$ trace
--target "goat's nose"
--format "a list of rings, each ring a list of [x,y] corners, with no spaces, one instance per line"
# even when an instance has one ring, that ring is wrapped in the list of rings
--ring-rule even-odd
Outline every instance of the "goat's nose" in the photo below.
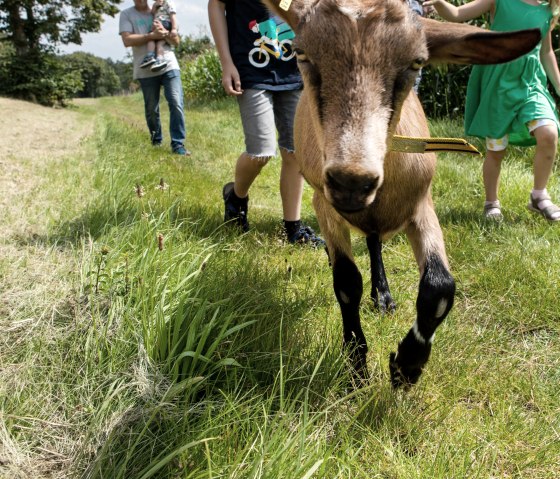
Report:
[[[363,173],[357,173],[336,168],[325,171],[325,179],[327,194],[333,205],[338,209],[345,211],[357,211],[362,209],[369,205],[373,200],[374,194],[380,184],[380,176],[371,172]]]

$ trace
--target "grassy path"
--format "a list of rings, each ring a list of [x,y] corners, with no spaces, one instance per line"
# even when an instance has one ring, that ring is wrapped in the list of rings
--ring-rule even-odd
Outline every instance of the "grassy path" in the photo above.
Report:
[[[441,154],[433,194],[458,288],[455,307],[436,337],[433,356],[420,383],[409,394],[394,393],[389,386],[387,356],[413,322],[418,276],[406,239],[398,236],[385,246],[386,267],[398,309],[394,315],[381,316],[363,302],[364,331],[369,342],[370,386],[348,394],[340,354],[340,322],[325,253],[284,245],[279,229],[278,162],[269,164],[251,191],[250,214],[254,230],[240,237],[222,227],[221,185],[231,177],[233,159],[242,147],[238,115],[232,103],[201,105],[187,110],[191,158],[179,158],[147,146],[140,96],[79,102],[74,110],[50,110],[0,98],[0,107],[10,119],[0,150],[0,227],[0,409],[0,478],[187,478],[507,478],[554,479],[560,477],[560,319],[557,295],[560,272],[560,230],[525,211],[531,176],[528,152],[515,151],[502,176],[505,222],[499,226],[481,221],[479,160]],[[356,237],[356,257],[369,290],[365,244]],[[432,127],[439,136],[461,135],[458,125],[439,122]],[[306,188],[303,214],[315,226]],[[558,178],[550,185],[554,197],[560,197]]]

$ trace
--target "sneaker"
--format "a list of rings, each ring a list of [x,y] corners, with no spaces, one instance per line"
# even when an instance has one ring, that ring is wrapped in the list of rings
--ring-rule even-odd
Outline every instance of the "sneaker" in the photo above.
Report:
[[[143,59],[140,64],[140,68],[146,68],[151,65],[153,65],[156,61],[156,57],[154,53],[148,53]]]
[[[152,146],[155,147],[161,147],[163,142],[155,140],[157,141],[152,141]]]
[[[247,219],[248,205],[248,197],[243,199],[236,198],[234,195],[234,183],[230,182],[223,186],[223,196],[225,209],[224,218],[224,222],[230,224],[238,226],[243,232],[247,232],[249,229],[249,223]]]
[[[307,244],[316,248],[325,247],[326,245],[325,241],[317,235],[311,227],[302,225],[292,235],[287,238],[289,243],[294,244]]]
[[[158,72],[162,70],[167,67],[168,63],[168,62],[161,57],[158,57],[155,61],[151,67],[151,71],[154,72]]]
[[[178,155],[185,156],[191,156],[191,152],[184,147],[185,146],[180,146],[173,150],[173,153]]]

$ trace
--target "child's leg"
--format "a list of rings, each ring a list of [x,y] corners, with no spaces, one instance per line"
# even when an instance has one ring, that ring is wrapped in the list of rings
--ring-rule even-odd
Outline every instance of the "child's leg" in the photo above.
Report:
[[[486,141],[487,151],[483,166],[483,179],[485,190],[485,196],[486,202],[494,202],[498,200],[499,177],[501,170],[501,162],[504,157],[507,146],[507,136],[499,140],[487,138]]]
[[[557,206],[553,204],[546,189],[547,184],[552,172],[553,164],[556,153],[558,141],[558,131],[555,122],[548,120],[535,120],[528,125],[537,142],[534,163],[534,184],[530,198],[529,209],[542,214],[547,219],[551,221],[560,221],[560,210]]]
[[[554,123],[551,125],[549,124],[538,127],[532,132],[537,142],[536,151],[534,161],[534,190],[544,190],[551,175],[558,142],[558,134],[556,125]]]
[[[146,43],[147,49],[147,53],[155,53],[156,45],[155,41],[153,40],[151,40]]]
[[[284,220],[289,221],[296,221],[300,219],[301,211],[301,202],[304,184],[304,180],[299,167],[296,161],[294,152],[282,148],[280,151],[282,160],[280,179],[280,190],[282,202]]]
[[[158,58],[162,58],[164,55],[164,50],[165,40],[158,40],[156,44],[156,53]]]

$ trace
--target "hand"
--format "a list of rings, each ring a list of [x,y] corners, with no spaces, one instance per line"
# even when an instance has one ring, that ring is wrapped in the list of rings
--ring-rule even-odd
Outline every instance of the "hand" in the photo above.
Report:
[[[176,29],[172,29],[169,33],[170,37],[172,38],[176,38],[178,35],[178,33]]]
[[[158,7],[161,7],[163,5],[163,1],[165,0],[156,0],[155,3]]]
[[[425,14],[428,9],[429,11],[428,13],[434,10],[434,7],[436,7],[436,5],[440,3],[440,0],[425,0],[422,5],[423,5],[424,10]]]
[[[167,38],[169,35],[169,31],[165,29],[159,20],[154,20],[153,22],[152,33],[155,37],[154,40],[159,40]]]
[[[223,66],[222,83],[224,89],[226,93],[231,96],[238,96],[242,94],[241,83],[239,74],[237,68],[231,62],[231,64]]]

